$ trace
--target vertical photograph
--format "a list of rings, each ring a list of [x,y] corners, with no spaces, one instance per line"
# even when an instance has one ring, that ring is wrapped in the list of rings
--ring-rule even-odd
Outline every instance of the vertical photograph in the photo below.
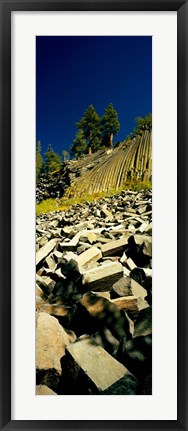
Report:
[[[152,395],[152,36],[36,36],[36,43],[36,281],[35,285],[36,305],[36,341],[35,345],[36,373],[36,395]]]

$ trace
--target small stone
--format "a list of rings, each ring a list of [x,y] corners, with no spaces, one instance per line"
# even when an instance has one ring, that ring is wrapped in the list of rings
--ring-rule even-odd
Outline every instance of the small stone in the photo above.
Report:
[[[151,236],[141,235],[136,234],[135,236],[134,234],[134,239],[137,245],[138,244],[142,244],[144,243],[143,253],[148,256],[151,257],[152,255],[152,240]]]
[[[45,235],[41,237],[36,240],[36,241],[39,246],[40,247],[44,246],[48,241],[47,235],[46,237]]]
[[[136,231],[134,230],[136,230],[134,225],[130,223],[128,227],[128,230],[133,233]]]
[[[51,292],[51,289],[49,285],[46,282],[44,277],[40,276],[37,273],[36,276],[36,280],[37,284],[47,297]]]
[[[87,238],[90,244],[91,243],[92,244],[96,242],[97,240],[97,235],[94,233],[88,233]]]
[[[67,236],[65,237],[71,238],[75,235],[75,231],[73,227],[74,226],[64,226],[62,229],[62,236]]]
[[[76,248],[78,249],[76,251],[78,255],[79,255],[84,252],[84,251],[89,249],[91,248],[91,244],[85,243],[83,243],[79,241],[80,246]]]
[[[127,256],[125,252],[124,252],[121,258],[120,257],[120,261],[122,264],[126,263],[127,259]]]
[[[106,218],[110,221],[114,219],[114,216],[113,215],[109,210],[105,209],[104,205],[101,210],[101,212],[102,216]]]
[[[56,263],[60,263],[61,262],[63,257],[63,253],[60,252],[56,250],[53,252],[54,261],[55,259]]]
[[[49,224],[50,227],[57,227],[59,223],[59,221],[57,220],[52,220]]]
[[[112,303],[117,306],[119,310],[125,310],[130,318],[134,321],[138,318],[140,310],[147,308],[148,308],[148,303],[140,297],[130,296],[126,296],[128,297],[122,297],[111,300]]]
[[[106,299],[110,300],[110,292],[108,291],[104,292],[90,292],[99,297],[102,297]]]
[[[152,223],[153,222],[149,223],[150,224],[146,227],[145,232],[146,233],[149,235],[152,235]]]
[[[129,257],[126,261],[126,263],[129,269],[132,270],[135,268],[136,268],[136,266],[132,259],[130,258]]]
[[[94,214],[96,218],[97,217],[101,217],[101,213],[99,209],[96,209]]]
[[[116,296],[124,297],[122,296],[130,296],[131,294],[131,281],[130,277],[124,276],[125,277],[121,277],[118,281],[114,283],[112,289],[112,294],[113,292],[117,295]]]
[[[36,284],[36,296],[37,296],[44,300],[48,298],[47,297],[44,293],[42,289],[41,289],[37,283]]]
[[[152,215],[152,210],[148,211],[144,213],[142,213],[142,217],[150,215]]]
[[[123,269],[124,275],[128,277],[130,276],[130,270],[124,266]]]
[[[56,265],[56,264],[52,256],[53,255],[49,255],[46,259],[47,260],[45,260],[49,269],[53,271],[54,269],[55,271]]]
[[[144,300],[147,295],[147,293],[146,289],[145,289],[138,283],[133,279],[131,279],[131,286],[132,294],[135,296],[141,297]]]
[[[152,277],[152,269],[150,268],[143,268],[144,272],[147,278],[148,276],[151,277]]]
[[[77,256],[75,260],[76,260],[79,266],[79,268],[85,268],[91,263],[96,262],[102,258],[102,255],[101,250],[94,246],[90,248],[82,253],[78,256]]]
[[[68,250],[74,250],[76,247],[79,241],[80,236],[80,232],[78,232],[71,240],[66,242],[66,241],[60,243],[59,246],[59,247],[61,251]]]
[[[148,225],[148,224],[147,220],[146,222],[142,223],[138,229],[136,230],[142,233],[145,232],[146,229]]]
[[[146,212],[146,206],[140,206],[137,211],[140,213],[138,214],[144,214],[142,213]]]
[[[107,262],[112,262],[110,261],[115,262],[120,261],[120,257],[118,256],[109,256],[107,257],[103,257],[103,261],[104,263]]]
[[[41,297],[37,296],[36,297],[36,310],[39,310],[44,303],[44,301]]]
[[[148,307],[140,311],[139,315],[135,323],[135,327],[133,336],[134,338],[138,337],[151,335],[152,331],[152,308],[150,307]]]

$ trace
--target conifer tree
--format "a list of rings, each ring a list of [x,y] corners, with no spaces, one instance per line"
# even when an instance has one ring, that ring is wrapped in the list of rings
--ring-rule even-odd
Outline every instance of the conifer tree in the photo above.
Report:
[[[80,128],[77,133],[73,142],[70,148],[73,155],[78,158],[87,153],[87,147],[86,140],[84,134],[83,129]]]
[[[46,153],[45,154],[45,171],[48,173],[58,170],[61,168],[61,159],[58,153],[54,152],[54,151],[51,145],[49,145]]]
[[[115,110],[112,103],[110,103],[108,107],[106,109],[101,121],[102,126],[102,130],[103,140],[104,145],[108,144],[111,147],[113,147],[113,139],[114,135],[116,135],[120,128],[120,123],[119,123],[117,111]]]
[[[43,159],[41,153],[42,148],[40,140],[38,142],[37,140],[36,151],[36,181],[37,183],[39,179],[42,172],[43,166]]]
[[[101,131],[100,126],[100,118],[96,112],[94,107],[91,104],[85,112],[83,117],[80,121],[75,124],[79,128],[77,129],[82,129],[87,143],[88,149],[89,150],[95,151],[99,148],[100,144]]]

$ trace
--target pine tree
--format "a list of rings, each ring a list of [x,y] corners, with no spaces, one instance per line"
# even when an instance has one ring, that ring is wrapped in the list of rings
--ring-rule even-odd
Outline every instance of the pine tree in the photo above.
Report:
[[[101,122],[102,126],[103,144],[106,145],[108,141],[108,146],[110,143],[110,147],[113,147],[113,139],[114,135],[116,135],[120,128],[120,123],[119,123],[117,111],[115,110],[112,103],[110,103],[108,107],[105,110],[105,112]]]
[[[73,143],[70,148],[73,155],[78,158],[87,153],[87,146],[86,141],[83,130],[80,128],[77,133],[73,142]]]
[[[37,183],[39,179],[42,172],[43,164],[43,159],[41,153],[42,148],[40,140],[38,142],[37,140],[36,151],[36,181]]]
[[[54,152],[54,151],[51,145],[49,145],[46,153],[45,154],[45,170],[47,173],[55,171],[60,169],[61,167],[61,159],[58,153]]]
[[[99,145],[101,135],[100,122],[100,118],[96,112],[94,107],[91,104],[85,112],[83,117],[80,121],[75,124],[79,128],[77,129],[82,129],[87,143],[88,148],[89,152],[90,150],[95,151],[99,148],[100,144]]]

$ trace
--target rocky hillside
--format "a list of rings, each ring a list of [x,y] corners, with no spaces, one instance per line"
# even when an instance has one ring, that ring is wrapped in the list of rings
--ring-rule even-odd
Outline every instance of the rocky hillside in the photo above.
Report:
[[[152,258],[152,196],[151,191],[134,192],[124,191],[117,195],[94,202],[70,207],[66,212],[58,211],[38,216],[36,222],[36,368],[37,394],[79,394],[92,395],[119,394],[123,395],[136,394],[151,394],[152,350],[152,306]],[[122,148],[118,151],[129,151]]]
[[[104,150],[84,157],[79,160],[74,160],[65,162],[60,172],[52,174],[43,174],[36,188],[36,199],[37,203],[44,199],[52,197],[56,198],[60,198],[66,194],[67,197],[76,196],[80,196],[85,193],[90,194],[101,192],[105,192],[109,189],[118,189],[125,185],[127,180],[132,180],[147,181],[151,180],[152,172],[152,158],[151,154],[152,148],[152,133],[146,130],[141,136],[139,135],[131,140],[120,144],[117,148]]]

